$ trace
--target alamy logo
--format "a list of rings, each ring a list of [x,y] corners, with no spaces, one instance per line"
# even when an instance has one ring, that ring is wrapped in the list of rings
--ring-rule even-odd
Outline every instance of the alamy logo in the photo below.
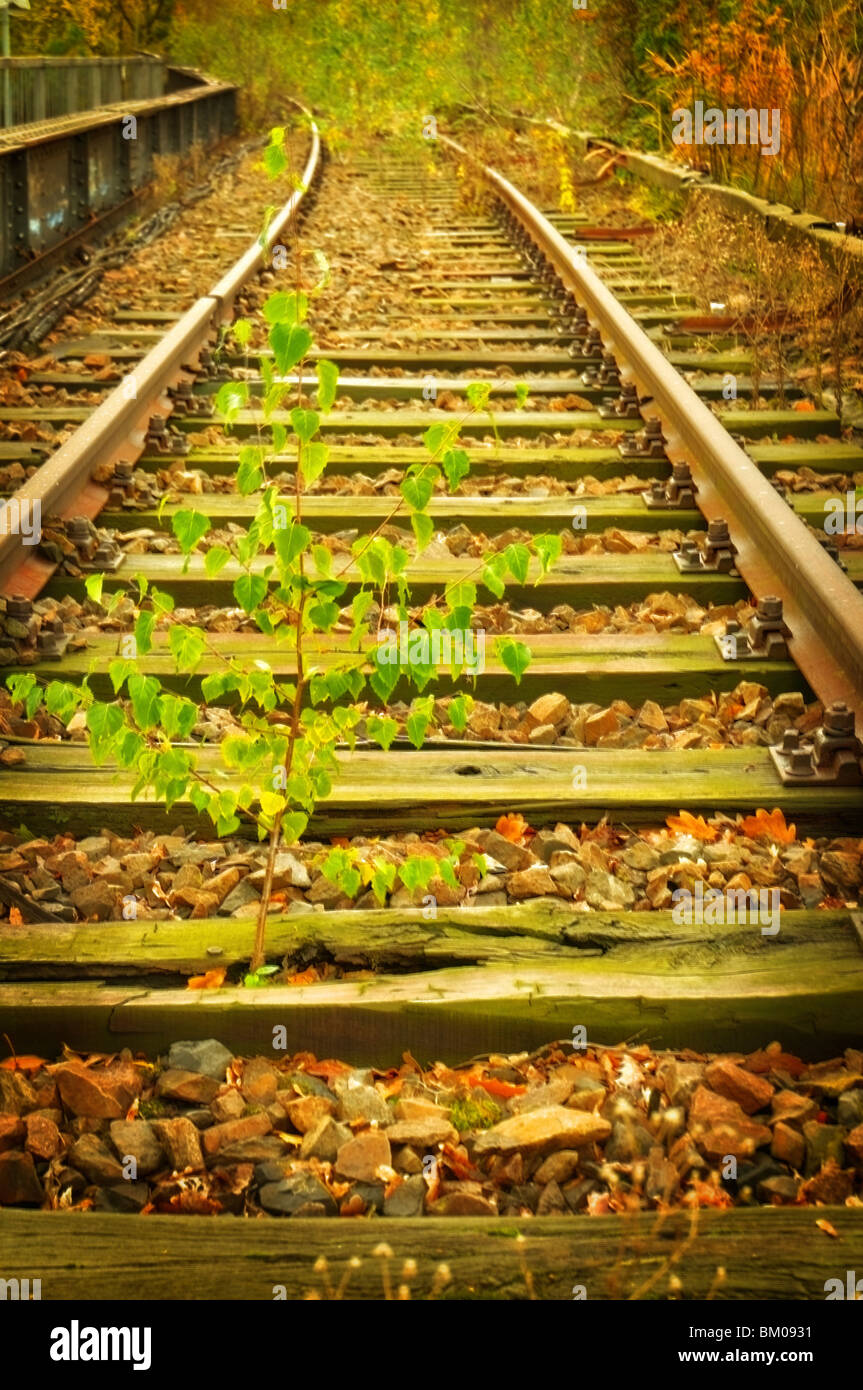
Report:
[[[761,934],[773,936],[779,932],[780,894],[778,889],[721,890],[711,887],[705,889],[701,880],[696,880],[693,892],[686,888],[677,888],[672,894],[672,920],[677,925],[717,925],[728,924],[761,925]]]
[[[55,1361],[132,1361],[134,1370],[149,1370],[151,1363],[151,1328],[146,1328],[80,1326],[78,1320],[72,1320],[69,1327],[55,1327],[51,1333],[50,1358]]]
[[[9,535],[21,536],[25,545],[37,545],[41,538],[41,500],[12,497],[0,504],[0,536]]]
[[[832,497],[825,500],[823,505],[825,513],[824,531],[829,534],[842,534],[847,532],[853,534],[863,534],[863,493],[858,494],[849,490],[844,497]]]
[[[779,109],[731,108],[724,112],[718,108],[710,107],[705,111],[703,101],[694,102],[694,109],[675,108],[672,113],[672,140],[677,145],[705,144],[746,145],[760,145],[762,156],[778,154],[780,146],[781,113]]]
[[[31,1292],[29,1278],[22,1279],[12,1278],[10,1279],[0,1279],[0,1299],[4,1300],[21,1301],[41,1300],[41,1279],[34,1279]]]
[[[826,1301],[834,1300],[863,1301],[863,1278],[857,1280],[855,1271],[848,1270],[846,1274],[846,1280],[844,1286],[840,1277],[825,1280],[824,1286]]]
[[[483,630],[442,628],[429,630],[422,627],[410,630],[406,621],[401,621],[398,633],[390,629],[382,629],[379,635],[381,640],[377,649],[378,664],[408,666],[415,665],[449,668],[464,668],[471,676],[482,674],[485,666],[485,634]]]

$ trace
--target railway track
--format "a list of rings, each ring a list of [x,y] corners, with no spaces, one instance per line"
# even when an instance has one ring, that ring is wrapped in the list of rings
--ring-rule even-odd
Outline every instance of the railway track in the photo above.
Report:
[[[283,968],[285,984],[241,990],[264,859],[233,836],[223,848],[192,804],[129,799],[135,774],[93,764],[78,727],[7,703],[4,716],[0,1016],[18,1051],[129,1047],[155,1053],[180,1037],[218,1037],[240,1052],[269,1048],[275,1026],[287,1028],[288,1048],[390,1067],[405,1053],[447,1059],[541,1047],[582,1027],[595,1042],[750,1052],[777,1038],[815,1063],[862,1045],[863,919],[858,911],[863,825],[863,551],[824,548],[825,502],[863,470],[863,453],[830,412],[753,400],[746,352],[722,320],[686,330],[697,306],[651,276],[649,232],[533,208],[502,176],[484,170],[488,203],[465,212],[455,167],[471,157],[453,141],[435,164],[357,157],[320,175],[316,136],[303,177],[317,195],[303,237],[327,250],[330,283],[312,304],[313,353],[340,366],[335,407],[322,421],[330,468],[303,497],[303,521],[344,567],[346,605],[364,584],[351,546],[380,527],[407,550],[411,611],[456,584],[478,583],[474,625],[489,642],[466,727],[450,716],[455,686],[440,671],[429,737],[421,751],[410,746],[406,687],[393,688],[396,739],[386,752],[363,730],[293,854],[268,926],[267,959]],[[7,674],[81,683],[110,700],[108,671],[137,612],[128,597],[110,615],[84,591],[88,571],[105,566],[102,599],[139,576],[174,599],[174,616],[207,632],[207,651],[192,673],[175,672],[165,623],[139,668],[198,700],[225,652],[266,663],[281,681],[297,677],[296,660],[233,605],[234,560],[213,573],[201,552],[183,562],[171,528],[178,511],[205,514],[223,542],[251,523],[260,498],[234,486],[239,451],[260,433],[261,372],[225,329],[238,306],[252,319],[274,286],[259,245],[184,313],[148,305],[87,336],[87,351],[136,380],[134,397],[118,387],[94,409],[74,402],[93,382],[66,372],[64,401],[28,408],[48,428],[76,430],[15,494],[19,512],[42,505],[43,547],[0,537]],[[332,891],[317,867],[329,840],[404,857],[407,835],[457,837],[494,867],[479,884],[466,872],[428,915],[415,897]],[[428,458],[423,433],[458,417],[471,473],[428,505],[435,537],[419,556],[397,502],[407,468]],[[773,888],[783,909],[775,932],[745,921],[675,921],[671,894],[699,882],[725,891]],[[501,595],[484,585],[483,557],[552,533],[561,537],[558,561],[543,575],[534,561]],[[195,732],[201,767],[214,776],[229,720],[206,704]],[[533,660],[516,686],[498,641],[528,642]],[[248,391],[226,427],[210,408],[227,381]],[[289,506],[297,460],[284,444],[270,462]],[[716,1250],[736,1250],[745,1212],[720,1213]],[[269,245],[291,239],[300,193],[269,224]],[[803,470],[830,483],[782,496],[772,480]],[[215,966],[227,972],[225,988],[188,992],[184,981]],[[787,1211],[817,1281],[823,1274],[807,1226]],[[201,864],[185,899],[171,887],[183,864]],[[344,627],[320,649],[323,669],[345,649]],[[859,1212],[846,1212],[848,1249],[863,1240]],[[732,370],[738,398],[728,407],[721,384]],[[118,867],[108,876],[84,867],[108,856]],[[552,1222],[541,1268],[554,1268]],[[695,1281],[710,1287],[709,1259]],[[507,839],[515,816],[528,828]]]

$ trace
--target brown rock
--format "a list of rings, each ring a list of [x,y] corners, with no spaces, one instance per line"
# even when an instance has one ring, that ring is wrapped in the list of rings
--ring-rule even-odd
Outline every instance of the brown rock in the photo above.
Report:
[[[1,1115],[0,1120],[0,1152],[3,1152],[20,1148],[25,1136],[25,1123],[18,1115]]]
[[[818,1107],[815,1101],[809,1097],[789,1090],[782,1090],[773,1096],[771,1104],[773,1114],[775,1118],[787,1122],[802,1122],[812,1119],[817,1113]]]
[[[197,1172],[205,1167],[201,1148],[199,1132],[192,1122],[184,1117],[173,1119],[152,1121],[152,1127],[167,1156],[173,1172],[184,1172],[187,1168]]]
[[[62,1152],[64,1145],[62,1136],[56,1123],[46,1116],[31,1114],[26,1117],[26,1139],[25,1148],[39,1160],[46,1160],[54,1158]]]
[[[234,1120],[224,1122],[213,1126],[203,1132],[203,1148],[206,1155],[210,1156],[218,1152],[223,1145],[266,1134],[271,1131],[272,1125],[269,1116],[264,1113],[256,1113]]]
[[[156,1092],[157,1096],[208,1106],[219,1092],[219,1082],[201,1074],[180,1069],[170,1069],[161,1073],[156,1084]]]
[[[88,920],[95,919],[101,921],[119,918],[119,901],[120,895],[117,889],[103,879],[76,887],[71,893],[72,903],[83,919]]]
[[[295,1129],[304,1134],[315,1128],[318,1123],[323,1119],[334,1114],[336,1107],[334,1102],[325,1097],[310,1095],[286,1102],[285,1108],[288,1118]]]
[[[534,1174],[534,1181],[541,1184],[553,1181],[559,1184],[566,1183],[575,1173],[578,1169],[581,1156],[577,1150],[570,1150],[562,1149],[548,1155],[542,1161]]]
[[[853,1162],[859,1168],[863,1168],[863,1124],[859,1124],[850,1131],[846,1137],[844,1143],[846,1159]]]
[[[597,1115],[560,1106],[548,1106],[506,1119],[479,1135],[474,1144],[474,1152],[478,1155],[491,1152],[510,1153],[516,1151],[546,1153],[554,1150],[579,1148],[606,1139],[611,1131],[611,1123]]]
[[[806,1150],[805,1141],[801,1133],[780,1120],[774,1127],[771,1149],[772,1156],[798,1170],[802,1170]]]
[[[446,1195],[427,1205],[426,1210],[430,1215],[455,1217],[462,1216],[497,1216],[497,1207],[484,1196],[468,1191],[450,1191]]]
[[[447,1122],[448,1112],[432,1101],[416,1097],[404,1097],[397,1101],[393,1110],[394,1119],[402,1121],[424,1119],[442,1120]]]
[[[854,1173],[852,1169],[842,1170],[834,1158],[826,1161],[819,1172],[805,1182],[801,1189],[801,1193],[807,1200],[828,1205],[844,1205],[848,1197],[852,1196],[854,1185]]]
[[[771,1142],[771,1132],[769,1128],[750,1119],[737,1103],[700,1086],[694,1096],[689,1116],[689,1129],[700,1149],[710,1159],[717,1160],[730,1155],[739,1159],[751,1156],[759,1146]]]
[[[571,708],[569,699],[564,695],[552,692],[541,696],[532,703],[529,708],[529,713],[539,726],[548,725],[558,728],[568,720]]]
[[[660,706],[652,700],[646,700],[643,705],[637,719],[638,725],[653,732],[665,732],[668,728],[668,723]]]
[[[548,867],[543,864],[536,864],[522,871],[508,873],[506,880],[506,888],[510,897],[519,900],[542,896],[562,896],[562,890],[552,877]]]
[[[271,1064],[265,1058],[252,1058],[245,1065],[242,1078],[241,1089],[243,1096],[247,1102],[267,1106],[277,1097],[277,1076]]]
[[[388,1141],[394,1144],[407,1145],[422,1149],[432,1148],[441,1143],[457,1143],[459,1136],[457,1131],[446,1118],[427,1118],[397,1121],[386,1128]]]
[[[208,894],[215,896],[218,905],[220,906],[228,894],[237,884],[240,878],[240,870],[236,866],[225,869],[220,873],[211,878],[206,880],[203,886]]]
[[[217,1121],[226,1121],[239,1118],[245,1111],[245,1103],[238,1089],[233,1086],[223,1088],[210,1104],[211,1111]]]
[[[521,1113],[553,1105],[564,1105],[574,1088],[575,1080],[564,1077],[555,1077],[544,1084],[530,1089],[523,1095],[513,1098],[511,1108],[514,1113]]]
[[[510,872],[515,872],[525,869],[536,862],[536,857],[529,849],[511,842],[494,830],[483,830],[477,837],[483,851]]]
[[[69,1150],[68,1159],[69,1164],[84,1174],[90,1182],[99,1185],[111,1184],[121,1182],[124,1176],[122,1166],[102,1141],[95,1134],[86,1134],[81,1136]]]
[[[727,1058],[720,1058],[706,1068],[704,1079],[713,1091],[737,1103],[746,1114],[752,1114],[765,1108],[770,1102],[775,1089],[766,1079],[747,1071]]]
[[[27,1204],[41,1204],[44,1196],[41,1183],[36,1172],[33,1156],[28,1153],[12,1150],[0,1154],[0,1206]]]
[[[371,1182],[378,1180],[378,1171],[381,1166],[391,1167],[391,1147],[386,1133],[378,1129],[368,1129],[355,1136],[340,1148],[337,1156],[336,1169],[341,1177],[353,1180]]]
[[[77,1061],[61,1065],[54,1074],[63,1104],[73,1115],[102,1119],[115,1119],[124,1118],[133,1100],[140,1094],[142,1083],[140,1073],[130,1063],[118,1062],[102,1068],[87,1067]]]
[[[605,735],[617,732],[619,728],[619,720],[613,708],[609,707],[588,717],[584,724],[583,735],[583,741],[588,746],[593,746]]]

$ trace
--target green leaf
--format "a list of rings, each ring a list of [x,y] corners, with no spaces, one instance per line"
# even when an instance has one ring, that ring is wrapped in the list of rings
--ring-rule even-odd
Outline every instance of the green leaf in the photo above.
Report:
[[[418,511],[424,511],[433,493],[435,483],[440,476],[440,471],[435,465],[427,464],[418,468],[414,465],[408,471],[400,486],[400,490],[409,506]]]
[[[337,365],[326,359],[320,359],[315,366],[318,380],[317,400],[320,411],[327,414],[332,408],[335,402],[339,377],[339,369]]]
[[[135,623],[134,634],[137,652],[139,656],[145,655],[150,651],[152,643],[152,634],[156,620],[156,614],[148,610],[144,610],[139,613]]]
[[[241,410],[247,406],[249,397],[249,388],[246,382],[234,380],[223,382],[215,396],[214,401],[216,413],[230,423],[234,420]]]
[[[308,308],[308,296],[301,291],[298,299],[297,292],[278,292],[268,297],[261,309],[269,324],[283,323],[288,326],[303,322],[306,317]]]
[[[93,760],[98,766],[109,755],[113,740],[126,723],[122,708],[118,705],[98,702],[90,706],[86,715],[88,730],[90,734],[90,749]]]
[[[507,562],[504,554],[496,554],[489,557],[483,568],[482,575],[482,580],[485,585],[498,599],[502,597],[505,591],[505,581],[504,576],[507,569]]]
[[[417,543],[417,554],[421,553],[429,544],[434,534],[434,520],[423,512],[414,512],[411,516],[411,524]]]
[[[462,449],[449,449],[444,454],[442,460],[442,468],[447,480],[450,493],[455,493],[460,483],[470,472],[470,460],[468,454]]]
[[[206,648],[205,636],[201,629],[194,627],[186,627],[178,623],[171,627],[169,634],[169,645],[178,670],[185,673],[192,673],[201,661]]]
[[[337,605],[330,601],[313,605],[308,610],[308,615],[312,623],[321,631],[329,632],[338,620],[340,615],[340,611]]]
[[[264,479],[263,456],[263,450],[255,446],[246,445],[240,448],[236,478],[238,492],[244,497],[260,488]]]
[[[418,890],[425,890],[432,878],[437,874],[438,862],[436,858],[426,855],[409,857],[398,869],[398,875],[404,885],[410,892],[414,893]]]
[[[210,528],[210,519],[202,513],[191,509],[181,509],[172,516],[172,528],[184,555],[189,555],[198,543]]]
[[[269,178],[274,179],[282,174],[288,166],[288,159],[281,145],[271,144],[266,147],[263,157],[264,166]]]
[[[491,384],[485,382],[471,381],[467,387],[466,396],[473,410],[479,412],[487,409],[491,391]]]
[[[527,402],[529,395],[529,386],[526,382],[518,381],[515,388],[516,404],[518,409],[523,410]]]
[[[298,324],[290,325],[275,323],[271,329],[268,338],[280,375],[287,375],[298,362],[305,356],[312,344],[312,336],[308,329]]]
[[[287,527],[276,530],[274,534],[274,545],[281,567],[286,570],[291,568],[298,556],[306,550],[311,540],[311,533],[308,528],[292,519],[291,524]]]
[[[233,584],[233,595],[238,605],[247,613],[251,613],[263,600],[267,592],[267,580],[261,575],[242,574]]]
[[[85,580],[85,590],[88,598],[95,603],[101,603],[104,578],[102,573],[88,575]]]
[[[382,906],[385,902],[388,894],[392,889],[394,885],[397,865],[389,861],[381,860],[375,862],[371,882],[371,886],[376,899]]]
[[[160,684],[155,678],[134,673],[128,677],[127,687],[136,722],[141,730],[146,731],[159,723],[159,714],[158,705],[160,693]]]
[[[463,733],[467,725],[467,720],[474,703],[472,696],[461,693],[451,700],[447,711],[450,722],[458,733]]]
[[[236,319],[231,328],[231,332],[236,342],[242,348],[246,347],[252,339],[253,327],[251,322],[244,318]]]
[[[329,447],[320,441],[306,444],[301,450],[299,460],[301,473],[306,486],[311,486],[323,472],[326,467],[329,456]]]
[[[369,715],[366,721],[366,727],[369,738],[379,744],[386,752],[389,748],[398,731],[397,721],[388,716]]]
[[[496,653],[507,671],[511,673],[518,685],[531,660],[531,651],[525,644],[509,636],[497,639],[495,646]]]
[[[300,440],[307,444],[316,433],[320,425],[320,417],[316,411],[295,407],[290,413],[292,427]]]
[[[517,583],[524,584],[527,579],[530,561],[530,550],[526,545],[519,543],[512,543],[502,553],[506,561],[507,567]]]
[[[433,714],[434,696],[429,696],[424,699],[415,701],[405,722],[406,731],[411,741],[416,748],[420,748],[424,741],[427,730]]]
[[[562,552],[562,540],[560,535],[549,533],[534,537],[533,543],[540,565],[540,573],[536,582],[556,564]]]
[[[205,554],[204,561],[205,573],[209,579],[215,579],[231,558],[231,552],[224,546],[212,546]]]
[[[109,663],[108,672],[114,694],[117,695],[128,676],[138,670],[137,664],[134,660],[118,659]]]

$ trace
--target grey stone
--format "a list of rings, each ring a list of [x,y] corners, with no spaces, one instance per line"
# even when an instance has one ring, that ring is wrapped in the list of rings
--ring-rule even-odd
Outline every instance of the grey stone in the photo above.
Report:
[[[337,1210],[335,1201],[322,1183],[309,1173],[296,1173],[278,1182],[267,1183],[259,1191],[258,1198],[261,1205],[265,1210],[274,1214],[293,1215],[307,1203],[322,1204],[327,1214],[335,1215]]]
[[[844,1160],[843,1130],[838,1126],[821,1124],[817,1121],[809,1121],[803,1124],[803,1132],[806,1142],[806,1153],[805,1176],[810,1177],[818,1173],[823,1163],[832,1157],[842,1168]]]
[[[124,1121],[116,1120],[111,1123],[110,1128],[111,1141],[122,1163],[126,1156],[131,1156],[135,1159],[138,1173],[144,1177],[155,1172],[165,1164],[165,1154],[151,1124],[145,1120]]]
[[[613,1125],[611,1134],[605,1146],[605,1159],[612,1162],[630,1163],[647,1156],[655,1143],[654,1137],[643,1126],[623,1120],[616,1120]]]
[[[226,1068],[233,1059],[233,1053],[222,1044],[213,1038],[200,1041],[179,1041],[171,1046],[168,1059],[168,1068],[198,1073],[224,1082]]]
[[[140,1212],[149,1200],[149,1189],[147,1184],[142,1182],[122,1182],[116,1185],[100,1188],[93,1198],[93,1209],[117,1212]]]
[[[852,1129],[863,1122],[863,1089],[855,1088],[845,1092],[839,1097],[837,1107],[838,1124]]]
[[[78,851],[84,853],[90,859],[102,860],[110,851],[110,840],[105,836],[91,836],[83,839],[78,842],[76,847]]]
[[[69,1151],[68,1158],[71,1164],[85,1175],[90,1182],[98,1185],[111,1184],[124,1181],[124,1176],[122,1166],[101,1140],[94,1134],[85,1134],[80,1137]]]
[[[332,1116],[324,1116],[315,1127],[304,1135],[300,1150],[301,1159],[317,1158],[325,1161],[334,1162],[340,1147],[352,1138],[352,1132],[346,1125],[338,1123]]]
[[[375,1122],[382,1126],[388,1125],[394,1117],[386,1101],[372,1086],[356,1083],[352,1076],[334,1082],[334,1089],[339,1100],[339,1113],[341,1119],[348,1121],[364,1119],[370,1123]]]
[[[384,1199],[383,1212],[386,1217],[412,1217],[422,1215],[427,1187],[424,1177],[420,1174],[408,1177]]]
[[[243,908],[253,903],[260,904],[260,895],[249,882],[248,875],[240,880],[234,889],[230,891],[223,900],[219,909],[219,915],[229,915],[238,909]]]

